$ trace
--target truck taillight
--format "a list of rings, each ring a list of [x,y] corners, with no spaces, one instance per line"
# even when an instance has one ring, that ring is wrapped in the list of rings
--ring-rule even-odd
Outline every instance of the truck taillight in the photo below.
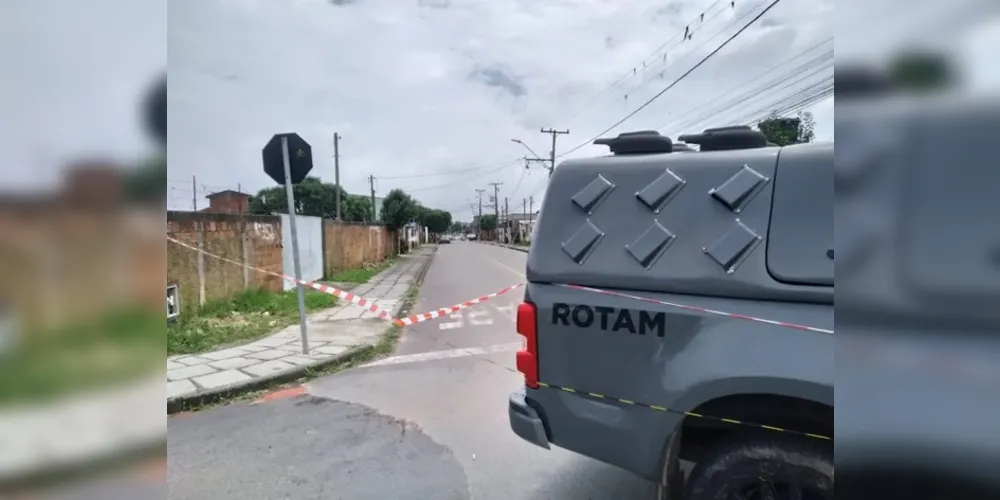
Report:
[[[518,371],[525,376],[525,385],[530,388],[535,389],[539,388],[538,381],[537,329],[537,311],[535,305],[529,302],[523,302],[517,307],[516,326],[517,332],[525,338],[525,348],[516,352],[516,364]]]

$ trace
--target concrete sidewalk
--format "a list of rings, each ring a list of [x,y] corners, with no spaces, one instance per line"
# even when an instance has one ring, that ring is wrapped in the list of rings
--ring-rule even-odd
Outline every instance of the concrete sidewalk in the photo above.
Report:
[[[308,369],[343,361],[374,346],[391,325],[363,308],[348,302],[335,307],[313,313],[307,318],[308,354],[303,354],[299,324],[293,325],[262,339],[239,346],[193,355],[174,356],[167,359],[167,399],[168,413],[178,410],[184,403],[217,395],[253,389],[275,380],[302,376]],[[437,246],[427,245],[399,258],[399,262],[392,267],[376,275],[367,283],[354,287],[350,292],[367,299],[396,316],[400,315],[406,295],[412,283],[420,281],[432,261]]]

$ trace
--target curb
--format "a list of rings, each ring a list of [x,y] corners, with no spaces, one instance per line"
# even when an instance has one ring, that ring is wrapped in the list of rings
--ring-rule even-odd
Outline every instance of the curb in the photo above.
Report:
[[[167,400],[167,414],[171,415],[183,412],[190,406],[199,406],[234,397],[272,385],[290,382],[306,376],[310,371],[334,365],[348,363],[367,354],[375,348],[377,342],[351,348],[344,352],[331,358],[277,372],[267,376],[236,384],[207,391],[197,394],[181,396]],[[417,271],[410,286],[420,286],[432,262],[437,250],[436,245],[430,255]],[[393,312],[394,316],[402,315],[402,309],[413,306],[402,299]]]
[[[509,249],[525,253],[529,252],[530,247],[526,247],[515,245],[511,245],[492,242],[481,242],[490,245]]]

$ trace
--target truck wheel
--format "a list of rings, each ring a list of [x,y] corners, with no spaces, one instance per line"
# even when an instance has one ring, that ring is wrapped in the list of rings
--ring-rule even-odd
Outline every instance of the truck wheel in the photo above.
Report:
[[[832,450],[812,443],[775,439],[750,439],[727,442],[708,454],[706,459],[696,465],[687,482],[686,500],[834,500],[834,467]]]

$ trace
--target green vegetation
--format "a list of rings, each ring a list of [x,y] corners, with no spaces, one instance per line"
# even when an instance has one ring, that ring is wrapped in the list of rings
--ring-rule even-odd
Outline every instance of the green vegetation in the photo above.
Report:
[[[298,322],[298,307],[295,289],[280,293],[274,293],[262,290],[249,290],[227,299],[209,302],[195,314],[182,316],[178,322],[168,325],[167,332],[167,351],[169,355],[198,353],[237,343],[253,340]],[[308,312],[336,306],[336,298],[324,292],[305,290],[305,304]]]
[[[388,259],[378,264],[343,270],[336,272],[326,278],[325,281],[336,283],[365,283],[372,279],[377,274],[395,264],[395,259]]]
[[[496,214],[486,214],[481,218],[480,227],[483,231],[490,231],[496,229],[498,224]]]
[[[182,407],[181,411],[200,411],[209,408],[244,401],[253,401],[265,394],[286,387],[294,387],[314,378],[335,373],[373,361],[392,354],[401,333],[402,327],[393,325],[387,328],[374,346],[358,349],[350,356],[342,359],[338,362],[322,366],[305,369],[305,374],[294,381],[277,382],[263,386],[253,391],[243,391],[220,395],[209,402],[189,403]],[[399,311],[399,316],[404,316],[410,313],[417,299],[421,282],[413,282],[408,289]]]
[[[780,146],[810,142],[814,140],[815,119],[810,112],[799,113],[797,117],[781,117],[776,111],[767,118],[758,123],[758,128],[767,138],[770,142]]]
[[[0,356],[0,404],[7,404],[13,401],[46,400],[71,393],[98,388],[136,379],[163,369],[164,350],[163,346],[164,324],[162,315],[139,309],[126,309],[109,315],[97,321],[47,332],[34,332],[23,336],[24,341],[15,350]]]
[[[302,183],[293,186],[293,193],[296,204],[296,213],[300,215],[322,217],[332,219],[336,217],[336,198],[338,189],[336,185],[322,180],[316,177],[307,177]],[[344,221],[363,222],[374,222],[372,201],[369,196],[348,194],[341,186],[339,190],[341,195],[341,216]],[[276,186],[263,189],[250,199],[250,212],[256,214],[287,213],[286,191],[284,186]]]

